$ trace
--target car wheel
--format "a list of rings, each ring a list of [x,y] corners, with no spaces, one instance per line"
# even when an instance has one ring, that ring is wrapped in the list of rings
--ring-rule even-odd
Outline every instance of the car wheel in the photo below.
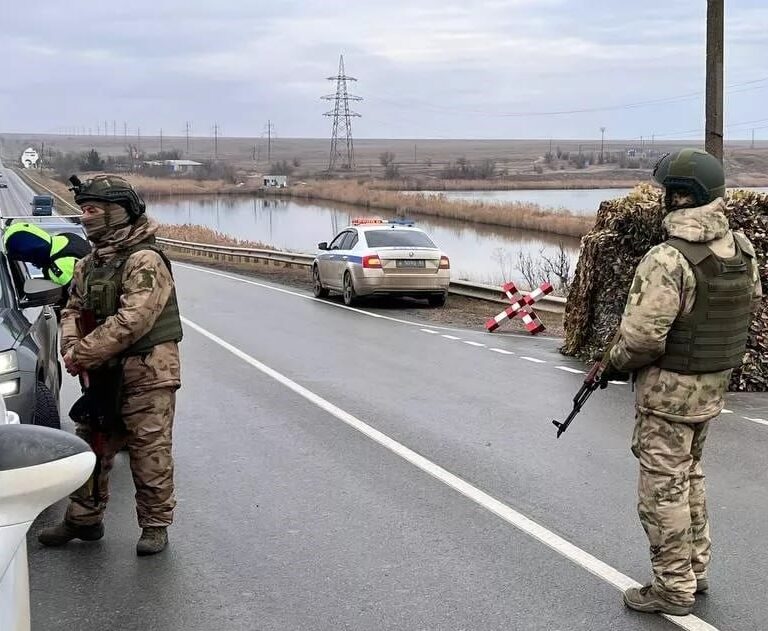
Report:
[[[53,394],[44,383],[38,381],[36,391],[36,398],[35,409],[32,424],[58,429],[60,429],[60,417],[58,403]]]
[[[312,274],[313,278],[313,295],[317,298],[326,298],[329,294],[329,290],[323,287],[318,267],[314,265]]]
[[[445,305],[447,298],[447,293],[431,295],[428,298],[428,302],[430,306],[435,307],[442,307]]]
[[[349,272],[345,272],[343,279],[343,301],[346,306],[351,306],[357,302],[357,296],[354,287],[351,275]]]

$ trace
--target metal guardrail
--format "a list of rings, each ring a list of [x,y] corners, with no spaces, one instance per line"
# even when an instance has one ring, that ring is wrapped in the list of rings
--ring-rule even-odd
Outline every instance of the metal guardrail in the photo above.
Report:
[[[163,238],[158,238],[158,242],[170,249],[214,260],[242,263],[252,263],[259,262],[285,266],[310,267],[315,257],[314,255],[273,250],[257,249],[189,242]],[[498,286],[456,280],[450,282],[449,293],[469,298],[504,304],[509,302]],[[563,315],[566,302],[565,298],[554,296],[545,296],[536,303],[536,310]],[[30,186],[44,189],[72,210],[79,214],[78,209],[52,190],[16,169],[14,169]]]
[[[172,252],[185,253],[214,260],[237,263],[260,263],[309,268],[314,260],[315,255],[280,251],[188,242],[158,237],[158,242]],[[499,287],[459,280],[450,282],[449,292],[456,295],[502,304],[510,304]],[[549,313],[564,314],[566,298],[554,296],[546,296],[536,303],[536,309]]]

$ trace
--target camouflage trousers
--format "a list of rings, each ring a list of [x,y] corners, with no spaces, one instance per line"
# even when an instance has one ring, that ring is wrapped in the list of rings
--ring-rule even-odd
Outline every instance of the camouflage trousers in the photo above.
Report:
[[[710,541],[704,477],[700,462],[709,422],[691,424],[671,422],[655,416],[638,412],[632,444],[632,452],[639,459],[638,510],[641,523],[649,539],[655,591],[672,603],[688,605],[693,603],[697,577],[706,576],[710,558]]]
[[[83,486],[71,494],[66,519],[72,523],[82,525],[101,523],[109,498],[109,475],[114,463],[115,456],[123,447],[127,446],[134,485],[139,527],[167,526],[172,523],[175,503],[173,473],[174,465],[171,451],[172,445],[172,430],[175,407],[175,388],[160,388],[126,395],[122,407],[122,418],[126,431],[110,435],[105,442],[100,472],[95,481],[93,475]],[[89,425],[77,424],[76,434],[90,443],[91,433]],[[93,484],[98,484],[98,494],[93,493]]]

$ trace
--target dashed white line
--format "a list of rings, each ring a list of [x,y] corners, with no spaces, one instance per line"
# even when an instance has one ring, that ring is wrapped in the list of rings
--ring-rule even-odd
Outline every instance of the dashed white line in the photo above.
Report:
[[[731,414],[735,413],[731,410],[727,409],[724,408],[721,412],[723,414]]]
[[[178,262],[174,262],[174,266],[219,277],[228,279],[240,283],[247,284],[283,294],[297,297],[302,299],[320,303],[331,307],[361,314],[370,317],[382,320],[394,322],[411,326],[423,327],[423,322],[417,322],[393,317],[371,312],[364,309],[349,307],[343,304],[319,298],[315,298],[314,296],[282,288],[241,277],[205,268],[205,267]],[[448,331],[457,331],[456,327],[438,326],[432,328]]]
[[[567,372],[575,374],[586,374],[585,371],[568,367],[566,366],[556,366],[557,369]]]
[[[176,262],[176,266],[216,276],[226,278],[238,282],[248,284],[284,294],[291,295],[304,299],[320,302],[335,307],[359,313],[373,318],[391,321],[412,326],[417,325],[415,322],[382,315],[368,311],[316,298],[312,296],[262,283],[245,278],[208,269],[198,266]],[[768,426],[768,420],[760,418],[741,417],[746,420]],[[546,364],[546,361],[527,356],[520,356],[521,359],[538,364]],[[492,352],[505,355],[514,355],[514,353],[503,349],[491,348]],[[460,342],[461,337],[443,334],[443,338]],[[421,328],[422,332],[438,335],[439,331]],[[484,347],[484,344],[466,341],[468,345],[480,347]],[[616,381],[608,382],[614,385],[628,385],[628,382]],[[435,327],[441,330],[456,330],[449,327]],[[514,335],[514,337],[524,339],[531,339],[523,335]],[[722,410],[724,414],[734,413],[729,410]],[[580,372],[574,369],[570,369],[568,372]],[[557,367],[564,371],[567,367]]]
[[[635,580],[517,511],[485,492],[412,450],[330,402],[186,318],[182,317],[183,323],[266,375],[388,450],[505,521],[619,590],[641,586]],[[664,615],[667,620],[688,631],[717,631],[716,627],[692,615],[676,617]]]

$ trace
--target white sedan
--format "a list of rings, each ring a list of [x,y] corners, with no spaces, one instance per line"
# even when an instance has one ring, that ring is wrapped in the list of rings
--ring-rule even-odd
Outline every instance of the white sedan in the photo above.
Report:
[[[445,304],[450,280],[450,263],[448,258],[423,231],[404,221],[365,218],[353,220],[352,225],[341,231],[330,243],[324,242],[317,245],[320,251],[312,265],[314,296],[325,297],[332,291],[341,292],[345,305],[352,305],[358,297],[376,295],[394,295],[427,298],[431,306],[441,306]]]

